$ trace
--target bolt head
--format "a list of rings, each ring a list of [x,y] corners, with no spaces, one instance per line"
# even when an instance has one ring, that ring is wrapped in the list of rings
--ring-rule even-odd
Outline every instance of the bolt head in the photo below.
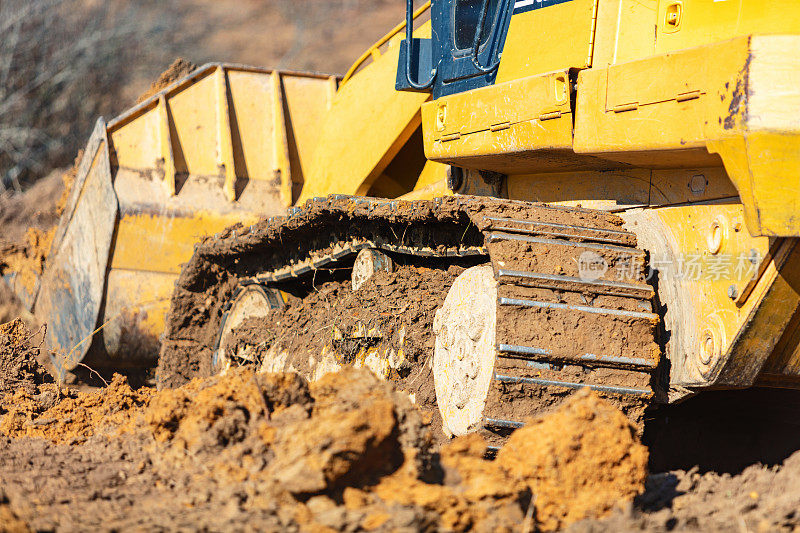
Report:
[[[727,294],[729,298],[734,299],[738,297],[738,289],[735,284],[734,286],[733,284],[729,286],[727,290]]]

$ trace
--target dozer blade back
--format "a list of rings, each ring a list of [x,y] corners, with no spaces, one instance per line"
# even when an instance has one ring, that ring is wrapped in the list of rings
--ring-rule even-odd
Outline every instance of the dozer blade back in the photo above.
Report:
[[[283,213],[300,191],[318,136],[317,122],[330,105],[340,79],[334,76],[285,72],[234,65],[208,63],[106,124],[100,119],[82,157],[73,188],[53,241],[44,274],[34,283],[23,284],[20,275],[6,278],[39,320],[47,324],[47,342],[59,373],[70,371],[89,354],[92,367],[128,368],[154,365],[170,294],[182,264],[191,257],[196,241],[235,223],[248,225],[263,217]]]

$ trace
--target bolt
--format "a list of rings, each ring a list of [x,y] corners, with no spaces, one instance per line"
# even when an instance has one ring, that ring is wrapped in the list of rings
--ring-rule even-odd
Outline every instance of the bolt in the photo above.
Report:
[[[738,295],[738,288],[733,284],[729,286],[727,290],[727,294],[730,299],[736,299]]]
[[[700,348],[699,356],[701,364],[706,365],[710,364],[716,348],[713,333],[708,329],[703,332],[703,339]]]

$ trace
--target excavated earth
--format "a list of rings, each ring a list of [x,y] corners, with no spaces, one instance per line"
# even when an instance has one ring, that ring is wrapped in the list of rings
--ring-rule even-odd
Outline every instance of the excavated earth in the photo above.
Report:
[[[716,473],[696,467],[648,474],[648,455],[661,453],[639,443],[636,429],[618,409],[586,390],[572,396],[554,412],[528,421],[528,426],[514,433],[493,461],[486,458],[486,442],[476,434],[436,444],[429,416],[392,382],[379,380],[369,370],[346,367],[310,383],[297,373],[255,373],[247,368],[230,368],[225,375],[194,380],[176,389],[131,389],[120,375],[97,391],[77,392],[55,385],[42,367],[38,336],[17,320],[0,329],[0,531],[168,530],[407,531],[526,531],[715,530],[790,531],[800,527],[800,452],[773,466],[752,465],[737,474]],[[693,446],[702,447],[702,441],[689,434]],[[442,270],[443,281],[455,273]]]

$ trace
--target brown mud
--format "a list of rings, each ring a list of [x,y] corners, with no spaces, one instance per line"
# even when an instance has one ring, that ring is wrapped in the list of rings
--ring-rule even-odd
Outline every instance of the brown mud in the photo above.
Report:
[[[246,369],[232,369],[228,374],[151,394],[147,402],[120,404],[125,419],[105,419],[87,439],[63,442],[63,431],[46,429],[36,438],[0,437],[0,478],[7,503],[0,503],[0,511],[34,530],[78,531],[87,529],[124,530],[135,528],[231,530],[252,528],[289,530],[390,530],[513,531],[522,524],[548,531],[583,518],[605,516],[617,502],[629,501],[642,489],[646,463],[644,448],[634,440],[632,426],[612,407],[590,393],[575,397],[551,419],[535,422],[538,431],[523,429],[495,462],[484,459],[486,445],[478,435],[455,439],[437,453],[422,413],[402,394],[364,369],[349,368],[309,384],[297,374],[256,374]],[[91,394],[110,398],[84,406],[88,416],[100,421],[112,399],[118,398],[119,383]],[[560,439],[573,452],[557,465],[545,454],[531,454],[531,448],[556,449]],[[563,495],[582,498],[583,505],[567,513],[552,503]],[[551,486],[564,476],[571,476],[576,484],[555,490]],[[593,487],[591,497],[584,497],[585,487]]]
[[[278,368],[270,364],[271,371],[293,370],[312,380],[338,368],[342,365],[369,366],[371,353],[377,360],[393,362],[393,366],[382,368],[372,367],[375,372],[394,383],[397,388],[409,394],[413,402],[433,415],[432,427],[436,440],[444,439],[434,391],[431,361],[434,339],[431,332],[435,312],[442,303],[451,284],[465,267],[453,264],[438,265],[429,263],[425,266],[398,264],[392,273],[378,271],[356,291],[352,290],[350,279],[329,281],[316,286],[307,296],[290,300],[285,308],[271,312],[267,317],[250,319],[233,332],[232,343],[254,347],[254,358],[259,361],[286,353]]]
[[[674,407],[648,437],[650,460],[628,418],[603,399],[585,390],[573,395],[551,413],[529,420],[526,427],[514,433],[493,461],[485,460],[486,442],[476,433],[437,446],[426,414],[390,381],[382,381],[366,370],[348,367],[310,384],[296,373],[260,374],[245,368],[232,368],[223,376],[194,380],[178,389],[132,391],[120,376],[104,389],[87,393],[64,391],[48,408],[24,389],[0,400],[0,531],[54,530],[59,531],[156,529],[333,531],[383,530],[444,531],[526,531],[715,530],[790,531],[800,526],[800,452],[800,438],[791,441],[770,416],[798,399],[780,396],[767,414],[757,409],[766,399],[728,394],[698,403],[699,398]],[[36,358],[31,336],[17,324],[4,327],[0,340],[15,360]],[[17,364],[17,380],[35,393],[48,385],[43,373]],[[743,441],[762,439],[754,454],[745,457]],[[761,458],[771,464],[744,467]],[[777,451],[773,441],[789,446]]]

